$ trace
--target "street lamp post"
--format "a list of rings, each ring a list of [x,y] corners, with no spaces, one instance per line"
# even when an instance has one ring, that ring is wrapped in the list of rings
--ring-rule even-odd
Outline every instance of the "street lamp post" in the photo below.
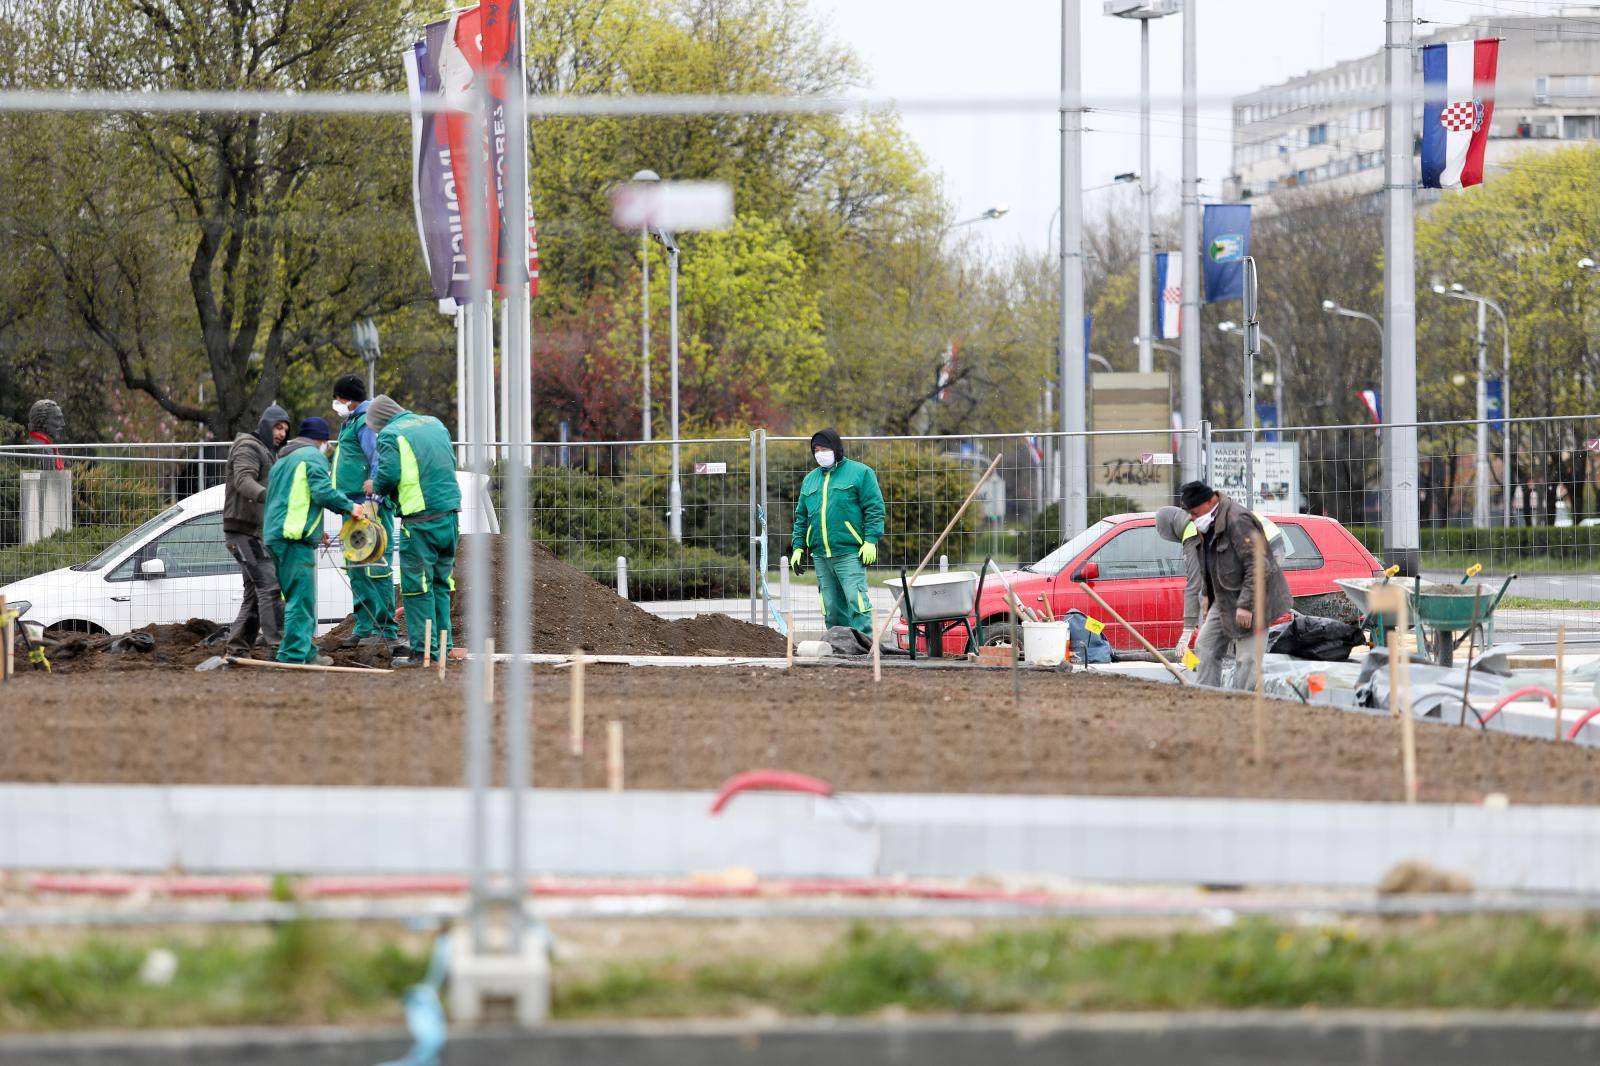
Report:
[[[1140,26],[1140,174],[1146,176],[1140,187],[1141,213],[1139,252],[1139,346],[1138,369],[1141,374],[1153,371],[1152,288],[1153,284],[1153,190],[1148,179],[1151,168],[1150,21],[1178,12],[1178,0],[1105,0],[1103,10],[1106,15],[1137,20]]]
[[[682,499],[680,473],[679,412],[679,345],[678,300],[679,248],[670,232],[658,230],[659,235],[669,254],[669,291],[670,313],[669,317],[670,401],[671,467],[669,490],[669,529],[674,542],[682,542]]]
[[[652,409],[650,355],[650,320],[649,307],[650,273],[648,241],[649,237],[649,226],[641,226],[642,288],[641,323],[642,377],[643,381],[642,414],[642,440],[649,443],[652,439]],[[651,169],[641,169],[633,175],[633,182],[656,182],[660,180],[659,175]]]
[[[1003,202],[999,202],[988,208],[978,215],[970,218],[952,222],[948,228],[952,229],[1000,218],[1009,212],[1009,205]]]
[[[1437,294],[1477,303],[1477,431],[1476,438],[1477,458],[1475,476],[1474,525],[1488,526],[1490,521],[1490,484],[1486,371],[1486,307],[1494,310],[1501,320],[1503,345],[1500,419],[1503,427],[1502,457],[1504,482],[1503,497],[1503,522],[1508,528],[1511,524],[1512,477],[1510,429],[1510,337],[1508,319],[1500,305],[1487,297],[1468,291],[1459,282],[1448,287],[1436,282],[1431,289]]]

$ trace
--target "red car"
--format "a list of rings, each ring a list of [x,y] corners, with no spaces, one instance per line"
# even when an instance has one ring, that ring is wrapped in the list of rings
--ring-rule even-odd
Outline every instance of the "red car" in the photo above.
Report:
[[[1106,615],[1072,577],[1084,567],[1098,595],[1158,648],[1171,649],[1182,633],[1184,569],[1180,546],[1158,536],[1152,512],[1110,516],[1087,529],[1030,566],[1004,573],[1023,605],[1039,610],[1044,596],[1058,619],[1073,609],[1107,623],[1104,633],[1114,651],[1143,650],[1133,635]],[[1267,516],[1282,530],[1285,543],[1281,565],[1294,598],[1343,594],[1335,579],[1372,577],[1383,572],[1380,563],[1335,519],[1301,514]],[[991,570],[984,582],[977,608],[984,643],[1010,643],[1009,614],[1002,585]],[[966,631],[959,627],[945,635],[943,649],[948,656],[965,652]],[[907,647],[907,628],[903,616],[896,624],[898,646]],[[919,638],[918,653],[925,653],[925,642]]]

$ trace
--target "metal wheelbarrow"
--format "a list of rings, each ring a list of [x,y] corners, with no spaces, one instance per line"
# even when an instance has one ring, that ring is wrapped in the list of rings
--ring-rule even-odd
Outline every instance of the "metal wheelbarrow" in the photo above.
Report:
[[[1493,645],[1493,613],[1516,575],[1512,574],[1505,578],[1497,592],[1482,583],[1461,584],[1423,583],[1419,577],[1411,584],[1396,584],[1407,593],[1408,622],[1416,634],[1418,651],[1437,665],[1452,665],[1454,647],[1462,634],[1477,627],[1482,634],[1480,648]],[[1393,612],[1374,612],[1369,607],[1370,589],[1388,582],[1384,577],[1335,580],[1362,615],[1362,626],[1370,630],[1373,644],[1382,645],[1387,633],[1399,623]]]

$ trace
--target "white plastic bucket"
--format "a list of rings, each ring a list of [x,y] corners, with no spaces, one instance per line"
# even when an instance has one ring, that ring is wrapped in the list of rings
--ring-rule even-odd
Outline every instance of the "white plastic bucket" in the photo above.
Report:
[[[1063,621],[1023,621],[1023,655],[1029,666],[1052,667],[1061,665],[1066,660],[1069,634],[1068,622]]]

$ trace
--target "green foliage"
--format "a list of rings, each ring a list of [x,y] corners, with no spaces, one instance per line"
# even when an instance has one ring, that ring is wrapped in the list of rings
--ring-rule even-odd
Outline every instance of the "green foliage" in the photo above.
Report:
[[[403,989],[420,980],[426,969],[426,952],[396,943],[371,944],[368,938],[325,925],[291,920],[259,933],[211,932],[201,939],[154,938],[146,942],[97,938],[44,954],[0,945],[0,1031],[133,1027],[327,1023],[334,1021],[399,1021]],[[147,985],[138,979],[149,946],[172,950],[179,965],[168,985]]]
[[[711,488],[704,488],[705,497],[692,499],[687,488],[737,480],[734,475],[685,478],[685,540],[681,546],[671,539],[666,519],[666,474],[656,474],[647,463],[640,472],[610,478],[573,468],[535,467],[529,482],[532,535],[562,559],[608,587],[615,584],[617,556],[628,558],[630,599],[643,600],[735,596],[748,591],[748,527],[745,521],[749,499],[742,491],[736,503],[710,501]],[[737,511],[738,524],[724,524],[724,510]]]
[[[132,530],[134,526],[81,525],[71,530],[61,531],[28,545],[15,545],[0,549],[0,585],[24,578],[85,562]]]
[[[1542,526],[1422,528],[1419,535],[1421,552],[1437,561],[1437,565],[1482,563],[1488,568],[1510,563],[1534,568],[1541,565],[1584,564],[1600,562],[1600,527],[1575,526],[1564,527]],[[1348,526],[1349,531],[1381,560],[1383,550],[1383,530],[1375,526]]]
[[[1003,929],[964,939],[919,938],[899,928],[855,928],[817,960],[778,966],[737,959],[692,968],[672,961],[609,968],[598,980],[559,983],[555,1011],[562,1017],[648,1017],[740,1014],[761,1003],[795,1014],[861,1015],[893,1007],[922,1012],[978,1012],[1288,1008],[1583,1009],[1600,996],[1600,935],[1592,922],[1579,926],[1548,924],[1532,918],[1462,918],[1383,927],[1364,934],[1350,927],[1289,928],[1258,920],[1220,931],[1104,936],[1070,925]]]

